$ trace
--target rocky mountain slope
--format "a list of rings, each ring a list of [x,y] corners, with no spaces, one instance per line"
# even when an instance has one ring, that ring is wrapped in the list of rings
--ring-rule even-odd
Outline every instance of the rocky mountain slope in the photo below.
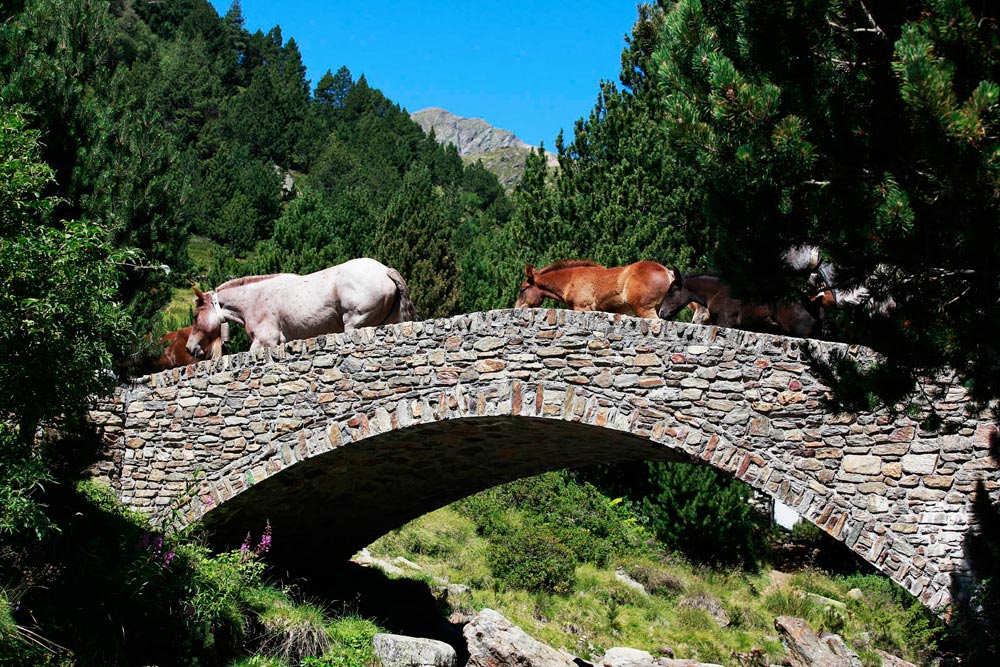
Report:
[[[443,144],[453,143],[458,149],[460,155],[465,156],[491,152],[499,149],[512,147],[530,151],[532,147],[518,138],[510,131],[495,127],[482,118],[465,118],[436,107],[431,107],[411,114],[411,118],[419,124],[427,132],[433,129],[439,142]]]
[[[526,155],[533,147],[520,139],[511,131],[495,127],[484,119],[460,117],[442,108],[430,107],[411,114],[411,118],[428,134],[433,128],[437,141],[443,144],[454,144],[465,161],[481,160],[486,168],[496,175],[504,187],[510,189],[520,180],[524,171]],[[547,152],[549,166],[559,166],[555,154]]]

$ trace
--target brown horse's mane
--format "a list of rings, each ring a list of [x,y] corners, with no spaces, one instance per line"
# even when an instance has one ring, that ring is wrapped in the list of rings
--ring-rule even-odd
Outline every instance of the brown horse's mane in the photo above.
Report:
[[[533,270],[535,274],[542,274],[558,270],[580,267],[595,267],[604,268],[602,265],[590,260],[559,260],[545,267]]]
[[[269,279],[280,274],[276,274],[249,276],[233,279],[226,282],[216,287],[215,290],[217,292],[223,289],[238,287],[247,284],[254,283]]]

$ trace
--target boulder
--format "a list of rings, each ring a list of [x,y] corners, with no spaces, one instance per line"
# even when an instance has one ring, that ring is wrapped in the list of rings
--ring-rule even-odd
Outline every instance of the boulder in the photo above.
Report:
[[[879,655],[883,667],[916,667],[914,664],[896,656],[879,649],[875,649],[875,652]]]
[[[651,654],[645,651],[632,648],[615,647],[607,650],[605,654],[599,663],[605,667],[655,667],[656,662]]]
[[[720,601],[712,596],[705,594],[701,594],[691,597],[684,597],[679,600],[678,605],[702,610],[709,614],[714,621],[721,627],[727,627],[731,621]]]
[[[645,586],[627,574],[621,567],[615,570],[615,578],[627,586],[638,591],[643,595],[648,595],[648,592]]]
[[[786,649],[788,660],[792,667],[862,667],[860,659],[856,653],[847,646],[839,635],[826,633],[821,636],[817,635],[803,619],[785,616],[781,616],[775,619],[775,626]]]
[[[503,667],[507,666],[528,667],[576,667],[573,657],[559,651],[534,639],[494,610],[484,609],[465,625],[463,633],[468,645],[469,657],[466,667]]]
[[[631,648],[615,647],[608,650],[599,663],[602,667],[722,667],[713,663],[701,663],[690,660],[662,657],[654,658],[649,652]]]
[[[457,657],[455,649],[451,646],[441,641],[390,634],[380,633],[373,636],[373,644],[375,652],[383,667],[457,667]]]

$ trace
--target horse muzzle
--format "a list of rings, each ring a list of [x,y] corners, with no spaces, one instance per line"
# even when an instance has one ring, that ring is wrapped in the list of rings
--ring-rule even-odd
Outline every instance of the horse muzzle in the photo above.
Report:
[[[657,311],[657,315],[664,320],[673,320],[684,307],[686,307],[686,304],[682,304],[674,308],[668,308],[668,306],[665,302]]]

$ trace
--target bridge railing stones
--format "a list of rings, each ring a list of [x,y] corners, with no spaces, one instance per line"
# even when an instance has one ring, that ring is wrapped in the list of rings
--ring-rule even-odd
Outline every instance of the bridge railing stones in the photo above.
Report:
[[[968,575],[962,548],[967,535],[979,529],[971,507],[977,487],[998,500],[998,471],[989,449],[997,428],[969,413],[965,389],[949,374],[927,381],[910,417],[884,413],[831,413],[827,406],[829,389],[808,361],[842,354],[866,364],[873,360],[871,352],[860,347],[599,313],[513,309],[365,329],[294,342],[277,348],[237,354],[146,377],[123,389],[94,415],[108,429],[117,473],[114,482],[122,502],[159,520],[172,516],[185,525],[298,462],[416,424],[494,416],[566,420],[629,433],[732,474],[790,506],[893,578],[935,611],[947,607],[954,578]],[[919,426],[930,402],[950,428],[927,432]]]

